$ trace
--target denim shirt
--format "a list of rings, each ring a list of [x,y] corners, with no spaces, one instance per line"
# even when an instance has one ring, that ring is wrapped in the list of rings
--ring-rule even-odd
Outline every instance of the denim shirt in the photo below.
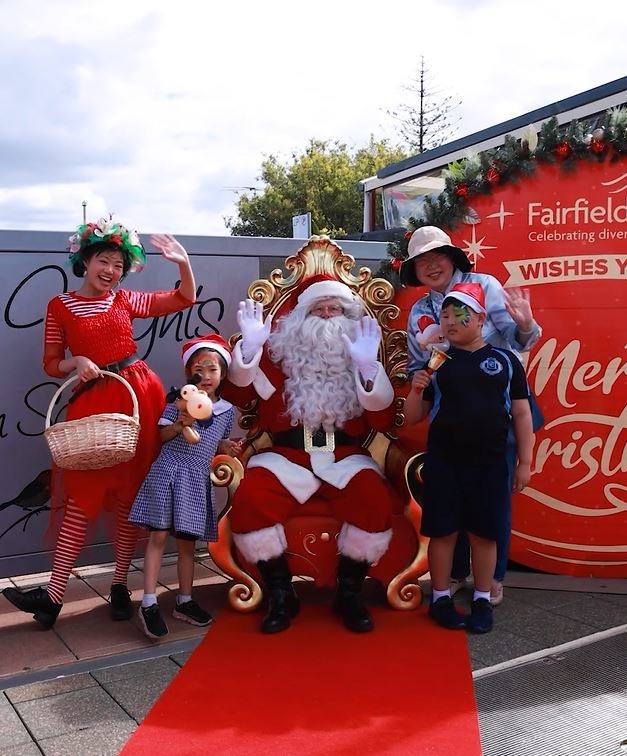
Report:
[[[420,349],[418,339],[422,331],[418,324],[423,315],[439,325],[443,300],[452,287],[458,283],[479,283],[484,291],[487,315],[482,331],[482,335],[485,341],[495,347],[509,349],[517,353],[527,351],[539,340],[542,330],[534,320],[532,326],[532,334],[523,346],[517,339],[517,325],[505,308],[503,288],[499,281],[491,275],[471,272],[465,273],[455,270],[445,294],[432,290],[420,299],[412,306],[409,317],[407,331],[408,357],[408,378],[425,366],[431,354],[430,348]]]

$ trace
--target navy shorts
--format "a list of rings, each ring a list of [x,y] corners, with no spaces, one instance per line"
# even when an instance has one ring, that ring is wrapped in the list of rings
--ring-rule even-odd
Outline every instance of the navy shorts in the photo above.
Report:
[[[505,456],[493,463],[486,465],[471,465],[450,461],[428,453],[422,470],[423,484],[421,534],[430,537],[444,537],[462,529],[484,539],[497,540],[511,498],[510,477]]]

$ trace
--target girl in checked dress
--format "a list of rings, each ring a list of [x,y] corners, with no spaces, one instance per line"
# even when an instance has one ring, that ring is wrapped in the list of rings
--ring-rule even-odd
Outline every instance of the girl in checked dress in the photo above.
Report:
[[[218,334],[193,339],[183,345],[182,356],[188,382],[196,375],[198,389],[206,391],[213,404],[213,415],[206,421],[196,420],[172,403],[167,404],[159,421],[159,431],[163,446],[139,491],[129,516],[129,521],[148,529],[150,533],[144,561],[144,594],[139,613],[139,619],[146,635],[153,640],[168,635],[168,628],[160,613],[156,595],[156,587],[164,549],[169,535],[175,536],[178,554],[177,569],[180,587],[172,617],[199,626],[207,626],[213,618],[192,599],[195,543],[197,539],[213,542],[217,537],[217,520],[208,468],[216,453],[236,454],[240,443],[229,439],[233,424],[234,412],[232,405],[219,397],[219,388],[231,361],[231,353],[227,343]],[[201,437],[198,443],[189,443],[183,436],[184,426],[192,426]]]

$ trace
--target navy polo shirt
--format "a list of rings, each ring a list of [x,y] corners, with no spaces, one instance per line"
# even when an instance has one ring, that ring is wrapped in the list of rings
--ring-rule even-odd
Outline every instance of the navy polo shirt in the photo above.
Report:
[[[523,366],[514,353],[488,344],[472,352],[450,346],[448,353],[450,357],[434,374],[431,382],[424,392],[424,399],[432,404],[427,450],[448,459],[453,459],[470,464],[490,464],[505,454],[506,440],[511,424],[511,400],[528,398],[529,391]]]

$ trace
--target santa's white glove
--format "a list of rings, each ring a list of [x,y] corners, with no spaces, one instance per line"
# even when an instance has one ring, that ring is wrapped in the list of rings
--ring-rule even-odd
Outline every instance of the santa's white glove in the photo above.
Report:
[[[250,362],[266,342],[270,334],[272,319],[272,315],[269,315],[264,322],[263,317],[263,307],[260,303],[254,302],[251,298],[239,303],[239,307],[237,315],[237,321],[242,335],[241,346],[242,356],[245,362]]]
[[[376,320],[368,316],[364,316],[357,324],[354,342],[344,333],[342,337],[350,356],[364,381],[373,381],[378,371],[378,352],[381,339],[381,330]]]

